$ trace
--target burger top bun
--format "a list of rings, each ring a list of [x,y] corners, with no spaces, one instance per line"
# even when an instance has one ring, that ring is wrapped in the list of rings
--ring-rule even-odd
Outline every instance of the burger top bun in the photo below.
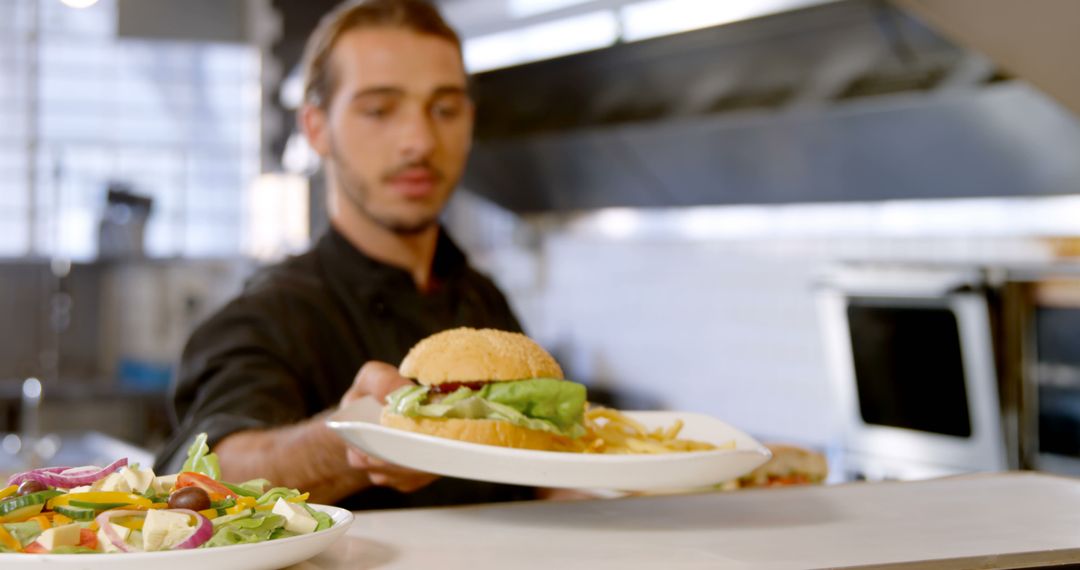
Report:
[[[563,379],[563,372],[554,358],[535,342],[523,334],[491,329],[476,329],[463,327],[440,332],[422,340],[411,349],[398,368],[401,375],[415,380],[424,385],[436,385],[449,382],[512,381],[534,378],[550,378]]]

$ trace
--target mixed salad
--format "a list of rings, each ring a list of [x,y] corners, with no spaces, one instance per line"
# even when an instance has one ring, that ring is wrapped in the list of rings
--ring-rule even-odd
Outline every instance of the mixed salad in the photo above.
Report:
[[[105,467],[50,467],[14,474],[0,490],[0,553],[32,553],[67,554],[165,551],[255,543],[320,531],[333,525],[332,518],[306,504],[308,494],[284,487],[271,487],[268,481],[259,479],[236,484],[221,481],[217,455],[209,451],[205,434],[200,434],[190,447],[181,473],[163,476],[121,459]]]

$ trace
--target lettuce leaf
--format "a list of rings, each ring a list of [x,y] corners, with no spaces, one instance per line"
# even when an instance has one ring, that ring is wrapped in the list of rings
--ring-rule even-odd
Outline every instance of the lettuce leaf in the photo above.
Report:
[[[483,386],[479,395],[484,400],[509,406],[528,417],[549,421],[564,432],[582,424],[586,397],[586,390],[583,385],[568,381],[548,378],[539,378],[523,381],[490,383]]]
[[[301,503],[306,510],[318,523],[314,532],[322,531],[333,526],[333,519],[327,514],[323,512],[315,510],[315,509],[305,503]]]
[[[269,481],[265,479],[254,479],[238,484],[233,484],[221,481],[221,483],[228,488],[239,495],[252,497],[256,498],[262,495],[265,491],[271,485]]]
[[[199,473],[208,476],[215,480],[220,480],[220,468],[218,458],[216,454],[211,452],[207,442],[207,433],[200,433],[196,437],[192,444],[189,448],[187,458],[182,467],[182,471],[190,471]]]
[[[479,392],[463,387],[436,403],[427,403],[429,388],[422,386],[406,386],[388,396],[388,404],[392,412],[411,417],[421,417],[455,419],[486,419],[506,421],[518,426],[576,438],[584,434],[583,419],[586,391],[583,385],[563,380],[543,378],[486,384]]]
[[[285,526],[285,517],[266,511],[258,511],[250,516],[232,520],[216,528],[214,534],[210,540],[203,544],[200,548],[262,542],[270,540],[275,531]]]
[[[266,505],[275,503],[278,498],[291,499],[302,494],[297,490],[284,487],[275,487],[260,496],[256,501],[257,505]]]
[[[6,523],[3,524],[4,528],[24,547],[34,541],[43,532],[41,527],[37,521],[27,521],[26,522]]]

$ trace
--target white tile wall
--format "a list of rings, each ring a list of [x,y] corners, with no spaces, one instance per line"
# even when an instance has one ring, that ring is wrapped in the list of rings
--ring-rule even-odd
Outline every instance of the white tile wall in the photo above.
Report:
[[[824,445],[832,436],[834,415],[818,339],[815,306],[810,285],[820,261],[816,259],[770,253],[752,244],[683,243],[625,244],[553,236],[545,243],[545,282],[523,316],[531,332],[558,351],[570,375],[655,398],[666,408],[710,413],[763,437],[796,440]]]

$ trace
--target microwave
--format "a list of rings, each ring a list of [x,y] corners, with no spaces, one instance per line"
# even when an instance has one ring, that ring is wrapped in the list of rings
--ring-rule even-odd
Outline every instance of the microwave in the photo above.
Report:
[[[830,382],[841,417],[839,468],[847,479],[914,479],[968,472],[1004,470],[1018,465],[1003,401],[999,358],[999,296],[980,268],[893,266],[865,264],[832,268],[816,292]]]

